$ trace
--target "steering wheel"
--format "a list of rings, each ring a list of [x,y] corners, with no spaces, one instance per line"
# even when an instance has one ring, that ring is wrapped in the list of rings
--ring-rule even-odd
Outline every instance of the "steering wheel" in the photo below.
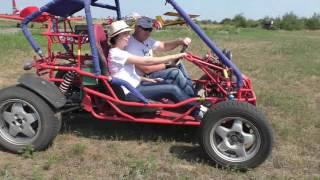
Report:
[[[183,45],[182,50],[181,48],[180,53],[184,53],[188,48],[188,45]],[[177,67],[181,62],[181,59],[183,58],[179,58],[175,60],[174,63]]]

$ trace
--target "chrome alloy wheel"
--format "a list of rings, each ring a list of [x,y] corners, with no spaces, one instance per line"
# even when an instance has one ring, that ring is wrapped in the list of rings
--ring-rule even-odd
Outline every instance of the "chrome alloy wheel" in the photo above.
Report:
[[[0,136],[7,141],[15,145],[24,145],[31,144],[38,136],[41,129],[41,125],[40,116],[34,106],[27,102],[23,100],[19,99],[10,99],[0,104]]]
[[[227,117],[218,121],[213,127],[210,132],[210,143],[212,148],[218,156],[224,160],[237,163],[238,162],[243,162],[248,160],[255,156],[259,150],[261,145],[261,140],[260,135],[256,127],[249,121],[240,117]]]

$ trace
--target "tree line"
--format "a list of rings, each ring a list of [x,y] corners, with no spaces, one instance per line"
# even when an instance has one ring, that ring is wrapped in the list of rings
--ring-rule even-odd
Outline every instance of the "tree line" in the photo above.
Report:
[[[206,24],[217,24],[230,25],[238,27],[247,28],[255,28],[259,27],[269,29],[273,29],[294,30],[301,30],[303,29],[316,30],[320,29],[320,14],[316,13],[314,13],[311,17],[307,18],[298,16],[292,12],[288,12],[290,13],[287,13],[281,17],[273,18],[269,17],[265,17],[262,19],[256,20],[248,19],[240,13],[232,18],[226,18],[224,19],[220,22],[209,20],[202,20],[201,23]]]

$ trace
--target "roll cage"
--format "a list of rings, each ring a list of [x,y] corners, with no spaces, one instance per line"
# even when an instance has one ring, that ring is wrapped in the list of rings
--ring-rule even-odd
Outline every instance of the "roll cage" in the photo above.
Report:
[[[173,125],[187,125],[199,127],[199,142],[207,156],[219,166],[231,168],[235,167],[238,170],[256,167],[264,161],[271,152],[272,142],[272,131],[264,115],[256,109],[256,97],[252,87],[250,79],[241,73],[228,57],[232,57],[226,52],[221,52],[202,30],[197,26],[174,0],[167,0],[185,20],[188,25],[192,28],[212,51],[205,56],[199,57],[189,52],[186,53],[185,60],[190,62],[203,73],[202,77],[193,81],[193,86],[198,96],[193,97],[177,102],[162,94],[159,99],[149,100],[128,82],[111,76],[108,67],[107,55],[109,48],[108,37],[102,24],[93,24],[90,6],[100,7],[117,12],[117,19],[121,19],[119,0],[114,0],[114,5],[98,3],[98,0],[52,0],[50,2],[25,18],[22,24],[23,32],[35,51],[41,58],[35,57],[34,61],[25,64],[24,69],[28,70],[35,68],[36,76],[25,74],[18,80],[19,84],[0,91],[0,123],[4,127],[0,127],[0,145],[14,152],[20,152],[26,145],[30,145],[37,150],[43,150],[49,145],[57,134],[61,125],[60,116],[67,112],[74,112],[79,109],[89,112],[93,117],[100,120]],[[45,15],[48,20],[48,27],[46,32],[42,33],[48,40],[47,53],[45,56],[27,28],[28,23],[35,19]],[[67,17],[85,8],[87,25],[73,25]],[[123,86],[139,99],[137,101],[129,101],[121,90]],[[209,107],[203,118],[194,114],[195,111],[205,107]],[[90,44],[91,54],[87,52],[87,48],[81,48]],[[62,44],[64,49],[60,51]]]
[[[36,53],[42,58],[44,57],[42,53],[41,49],[32,36],[28,28],[28,23],[40,16],[42,13],[46,12],[54,16],[59,16],[65,18],[83,9],[85,10],[86,19],[89,39],[95,75],[101,75],[101,70],[99,60],[98,52],[95,46],[96,42],[94,36],[93,22],[91,12],[91,6],[103,8],[110,10],[115,11],[117,15],[117,19],[121,19],[120,3],[119,0],[114,0],[114,5],[104,4],[97,1],[99,0],[52,0],[47,4],[42,7],[37,11],[28,16],[23,20],[22,25],[22,30],[27,39]],[[243,84],[243,79],[242,75],[240,71],[234,63],[230,60],[225,55],[211,40],[197,24],[193,22],[184,10],[173,0],[166,0],[166,2],[173,6],[173,7],[181,16],[186,22],[196,33],[209,48],[216,54],[219,59],[223,64],[231,69],[236,77],[237,83],[238,88],[241,88]]]

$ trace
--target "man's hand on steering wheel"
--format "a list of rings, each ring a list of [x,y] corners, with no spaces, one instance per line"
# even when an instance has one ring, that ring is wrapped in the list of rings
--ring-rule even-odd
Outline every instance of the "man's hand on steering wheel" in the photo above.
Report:
[[[186,50],[191,43],[191,39],[188,37],[185,38],[180,40],[181,46],[182,44],[182,50],[181,48],[180,53],[185,53]],[[176,68],[180,63],[182,58],[182,57],[175,60],[170,63],[168,63],[165,65],[166,69],[171,68]]]
[[[182,41],[181,39],[182,49],[181,48],[180,53],[185,53],[185,52],[191,43],[191,39],[188,37],[184,38]],[[181,59],[183,58],[179,58],[172,63],[176,66],[177,66],[181,63]]]
[[[181,40],[181,45],[184,46],[189,46],[190,45],[192,41],[189,37],[185,37],[185,38]]]

